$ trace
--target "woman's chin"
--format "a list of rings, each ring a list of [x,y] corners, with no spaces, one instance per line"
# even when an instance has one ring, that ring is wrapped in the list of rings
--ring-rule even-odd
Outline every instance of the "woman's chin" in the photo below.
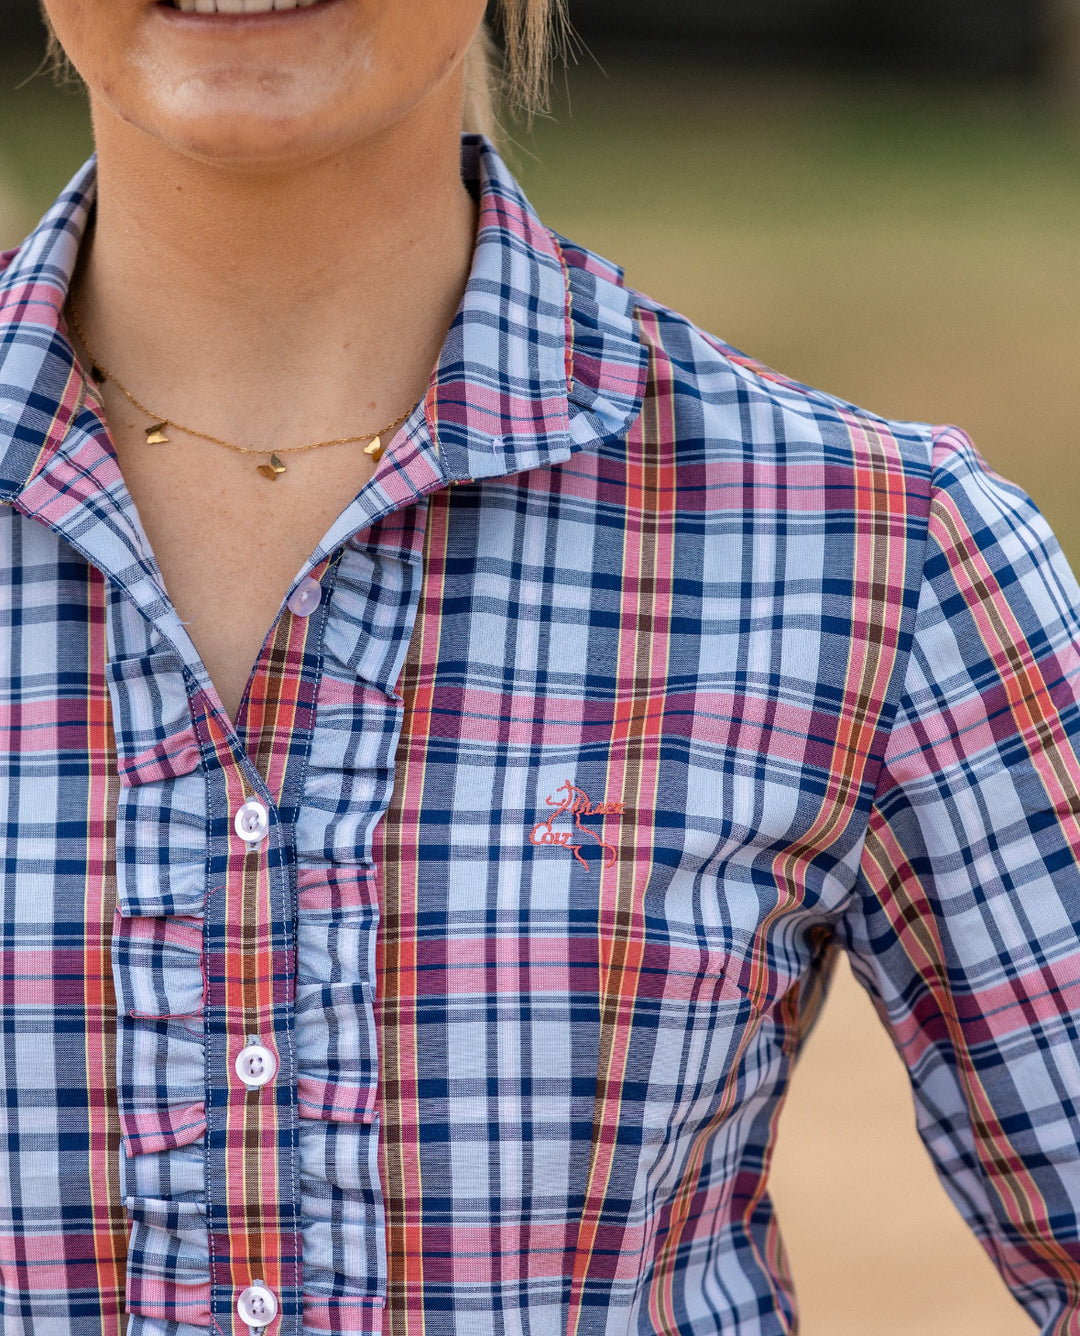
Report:
[[[257,86],[245,88],[242,81],[198,80],[164,89],[159,85],[148,99],[109,110],[124,122],[185,157],[239,169],[290,164],[340,151],[368,129],[355,114],[347,115],[325,95],[305,96],[307,90],[268,78]]]
[[[113,116],[172,148],[205,160],[236,164],[286,161],[309,152],[325,152],[334,138],[347,138],[364,112],[363,104],[379,93],[372,76],[371,37],[347,0],[321,0],[311,7],[258,14],[218,15],[184,11],[161,4],[152,5],[132,38],[126,57],[97,84],[90,79],[91,94],[105,103]],[[381,80],[393,96],[395,78]]]

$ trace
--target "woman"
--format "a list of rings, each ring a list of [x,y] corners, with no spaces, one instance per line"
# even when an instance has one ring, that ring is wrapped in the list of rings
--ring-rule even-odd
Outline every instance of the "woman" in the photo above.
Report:
[[[470,72],[469,124],[483,117],[481,0],[181,0],[46,0],[57,38],[89,87],[98,153],[4,270],[0,299],[3,656],[5,1217],[0,1261],[4,1330],[58,1333],[169,1333],[790,1333],[795,1306],[765,1186],[770,1149],[789,1072],[843,946],[910,1065],[924,1138],[951,1193],[1044,1333],[1080,1332],[1078,986],[1080,971],[1079,592],[1038,512],[953,430],[890,422],[781,378],[624,287],[617,268],[544,229],[487,141],[458,135]],[[506,0],[511,56],[534,91],[551,11],[544,0]]]

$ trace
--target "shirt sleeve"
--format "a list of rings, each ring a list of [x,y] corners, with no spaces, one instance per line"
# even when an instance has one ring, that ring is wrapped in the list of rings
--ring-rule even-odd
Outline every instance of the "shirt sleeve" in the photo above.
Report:
[[[871,813],[857,888],[841,924],[842,939],[909,1069],[919,1130],[947,1190],[1044,1336],[1080,1335],[1080,718],[1080,591],[1045,520],[1022,492],[993,474],[963,433],[947,428],[934,436],[934,482],[924,571],[909,662]]]

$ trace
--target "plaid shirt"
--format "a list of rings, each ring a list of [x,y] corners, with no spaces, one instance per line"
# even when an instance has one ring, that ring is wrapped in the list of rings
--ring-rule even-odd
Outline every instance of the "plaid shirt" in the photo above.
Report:
[[[283,607],[262,648],[234,728],[166,592],[111,449],[96,392],[76,367],[61,311],[94,190],[88,167],[6,267],[0,289],[0,802],[3,806],[0,1230],[1,1329],[52,1336],[135,1336],[324,1332],[423,1336],[620,1336],[632,1332],[773,1336],[796,1329],[791,1285],[765,1185],[771,1145],[791,1070],[841,948],[848,951],[911,1073],[921,1132],[951,1195],[1043,1333],[1080,1334],[1080,939],[1077,587],[1039,513],[954,431],[887,421],[777,376],[624,287],[618,270],[542,228],[493,150],[469,140],[464,158],[482,208],[473,274],[424,401],[296,578],[317,581],[320,605],[306,617]],[[275,1079],[251,1089],[234,1064],[253,1037],[273,1056]],[[249,849],[233,817],[251,799],[268,813],[268,836]],[[270,1319],[236,1305],[256,1280]]]

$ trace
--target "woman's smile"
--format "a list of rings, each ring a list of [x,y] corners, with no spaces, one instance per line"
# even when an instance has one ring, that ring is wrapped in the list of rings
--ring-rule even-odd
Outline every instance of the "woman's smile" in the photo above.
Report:
[[[256,21],[261,22],[278,20],[283,17],[293,18],[301,16],[302,12],[334,6],[341,0],[161,0],[157,7],[169,18],[182,22],[213,20],[216,26],[221,22],[230,23]]]

